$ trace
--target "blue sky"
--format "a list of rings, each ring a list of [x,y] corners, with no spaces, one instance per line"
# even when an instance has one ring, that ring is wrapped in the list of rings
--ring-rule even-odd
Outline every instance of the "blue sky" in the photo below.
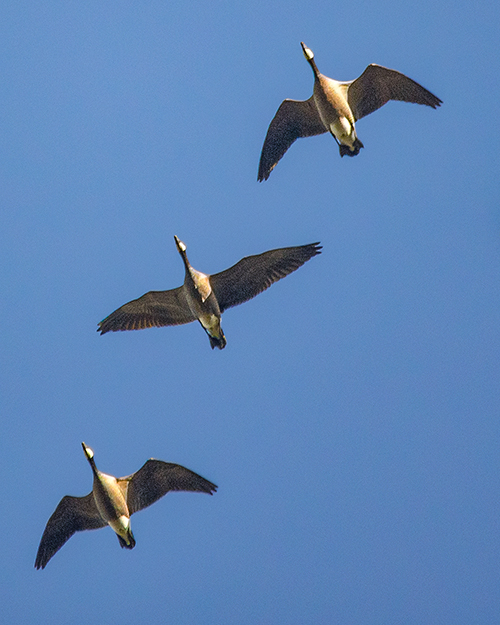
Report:
[[[4,279],[1,394],[2,414],[2,611],[9,622],[88,623],[139,623],[214,624],[229,623],[350,624],[493,623],[499,616],[500,231],[498,153],[498,34],[500,11],[493,3],[424,2],[419,3],[241,2],[49,3],[6,2],[1,20],[0,259]],[[210,274],[225,269],[244,256],[278,247],[322,241],[324,253],[257,298],[223,315],[227,349],[213,351],[198,324],[98,336],[97,323],[121,304],[150,290],[177,287],[185,275],[172,235],[185,241],[193,267]],[[444,100],[440,110],[393,102],[356,124],[365,149],[354,159],[340,159],[334,139],[325,135],[296,142],[264,184],[256,183],[258,160],[268,126],[283,98],[306,99],[312,94],[313,75],[301,52],[300,40],[313,49],[321,72],[338,80],[354,80],[372,61],[404,72]],[[79,442],[92,446],[99,469],[117,475],[129,475],[151,457],[182,464],[220,485],[215,497],[174,492],[131,520],[138,546],[132,551],[121,550],[110,528],[75,535],[41,572],[32,567],[45,523],[64,494],[88,494],[93,480]]]

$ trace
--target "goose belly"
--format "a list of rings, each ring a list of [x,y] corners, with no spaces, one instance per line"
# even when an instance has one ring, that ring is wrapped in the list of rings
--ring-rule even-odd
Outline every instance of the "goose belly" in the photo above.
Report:
[[[212,313],[204,314],[199,316],[199,320],[204,329],[212,336],[219,337],[221,332],[220,329],[220,318],[216,315]]]
[[[196,301],[200,300],[203,305],[204,304],[212,292],[209,276],[191,268],[190,267],[190,272],[192,283],[192,289],[188,289],[190,292],[190,297],[188,297],[189,306]]]
[[[314,100],[322,122],[325,128],[336,138],[339,143],[351,146],[356,139],[356,135],[354,127],[354,119],[346,98],[346,91],[344,86],[336,81],[322,76],[319,84],[315,85],[314,94]]]
[[[110,524],[120,517],[128,514],[128,508],[126,502],[119,486],[115,478],[101,473],[93,488],[94,499],[98,510],[103,520]]]

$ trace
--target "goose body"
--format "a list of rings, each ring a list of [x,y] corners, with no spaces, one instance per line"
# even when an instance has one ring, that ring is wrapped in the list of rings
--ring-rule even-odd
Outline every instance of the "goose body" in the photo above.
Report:
[[[130,526],[130,515],[152,504],[170,491],[192,491],[212,494],[218,489],[216,485],[182,466],[153,459],[148,460],[141,469],[129,476],[118,478],[99,471],[95,464],[93,451],[82,442],[83,450],[91,466],[94,478],[92,491],[84,497],[64,496],[48,521],[40,543],[35,562],[35,568],[43,569],[55,554],[75,532],[101,528],[109,525],[115,532],[122,548],[132,549],[137,545]]]
[[[355,126],[356,121],[378,109],[390,100],[397,100],[422,104],[435,108],[443,102],[426,89],[400,72],[374,64],[369,65],[357,79],[347,82],[339,82],[320,73],[316,65],[313,52],[301,41],[303,52],[314,73],[314,83],[313,94],[307,101],[298,101],[287,99],[283,101],[269,127],[263,146],[259,166],[258,181],[265,180],[293,142],[298,138],[330,132],[339,146],[340,156],[356,156],[364,146],[357,136]]]
[[[245,257],[229,269],[216,274],[208,275],[194,269],[188,261],[185,244],[175,236],[176,246],[183,260],[185,268],[185,278],[183,286],[167,291],[151,291],[139,298],[123,305],[98,324],[98,330],[103,334],[110,331],[133,330],[156,326],[167,326],[187,323],[198,320],[207,334],[212,348],[223,349],[227,343],[221,325],[221,315],[226,309],[251,299],[274,283],[297,269],[312,257],[320,253],[321,246],[317,243],[268,251],[258,255]]]

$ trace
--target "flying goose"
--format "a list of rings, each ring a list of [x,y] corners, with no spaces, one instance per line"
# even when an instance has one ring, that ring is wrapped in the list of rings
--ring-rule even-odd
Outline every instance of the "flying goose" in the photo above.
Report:
[[[216,491],[217,486],[193,472],[179,465],[150,458],[135,474],[119,478],[103,473],[96,468],[93,450],[82,443],[83,449],[92,469],[94,477],[92,492],[83,497],[64,496],[48,521],[41,540],[34,565],[36,569],[45,568],[48,562],[73,534],[78,531],[102,528],[108,524],[116,532],[121,548],[133,549],[136,543],[130,527],[130,515],[151,505],[170,491],[186,491],[203,492],[211,495]]]
[[[356,136],[355,122],[378,109],[390,100],[397,100],[427,105],[433,108],[439,107],[442,101],[420,85],[400,72],[374,64],[369,65],[357,79],[347,82],[340,82],[323,75],[318,71],[312,51],[301,41],[303,52],[314,73],[314,85],[313,94],[306,102],[287,99],[283,101],[269,127],[262,150],[259,166],[258,181],[267,180],[271,172],[293,142],[298,138],[330,132],[339,146],[340,156],[356,156],[364,145]]]
[[[216,347],[223,350],[227,342],[221,327],[221,314],[228,308],[238,305],[251,299],[301,266],[312,257],[320,253],[321,247],[318,243],[272,250],[256,255],[245,257],[229,269],[213,275],[206,275],[196,270],[190,265],[186,253],[186,245],[174,235],[176,245],[185,265],[185,279],[183,285],[175,289],[164,291],[151,291],[139,298],[123,305],[99,323],[97,331],[103,334],[110,331],[135,330],[156,326],[165,326],[183,324],[198,320],[207,333],[212,349]]]

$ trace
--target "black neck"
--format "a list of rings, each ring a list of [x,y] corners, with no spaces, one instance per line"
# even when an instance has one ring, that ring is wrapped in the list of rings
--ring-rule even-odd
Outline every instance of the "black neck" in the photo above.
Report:
[[[307,60],[311,67],[315,76],[315,78],[318,78],[320,74],[315,62],[314,57],[311,59],[308,58]]]

